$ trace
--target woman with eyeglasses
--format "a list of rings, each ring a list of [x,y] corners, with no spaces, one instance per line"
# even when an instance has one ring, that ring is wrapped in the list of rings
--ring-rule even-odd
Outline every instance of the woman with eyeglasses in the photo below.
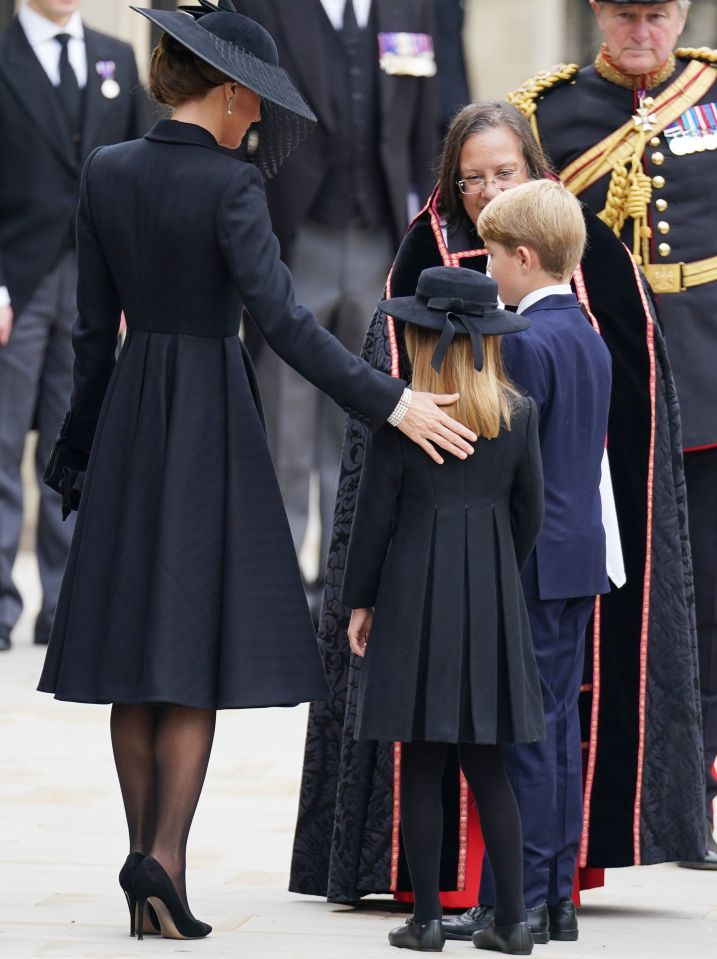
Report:
[[[646,287],[628,252],[605,225],[585,207],[588,247],[572,285],[613,355],[613,382],[608,444],[627,582],[603,598],[593,627],[589,626],[580,715],[594,721],[583,729],[588,777],[584,797],[585,818],[580,861],[596,867],[617,866],[632,859],[635,816],[644,831],[662,814],[655,804],[641,803],[636,777],[660,758],[648,731],[666,721],[660,714],[661,671],[671,660],[685,685],[681,697],[681,725],[676,741],[690,744],[691,730],[699,725],[691,684],[695,669],[687,585],[691,582],[679,444],[679,416],[669,366]],[[369,893],[392,891],[404,899],[410,888],[401,842],[398,813],[400,752],[391,744],[370,745],[352,742],[356,714],[357,662],[348,658],[344,636],[348,617],[338,601],[364,447],[364,430],[349,420],[320,634],[334,699],[311,707],[304,772],[290,889],[349,903]],[[386,283],[389,297],[413,296],[421,271],[434,266],[463,266],[485,272],[489,262],[475,222],[493,196],[527,181],[550,176],[548,163],[523,114],[505,102],[470,104],[456,115],[445,138],[437,187],[406,233]],[[466,939],[490,922],[490,886],[486,868],[480,900],[482,846],[478,826],[455,760],[448,768],[444,783],[445,816],[441,884],[443,906],[470,910],[445,926],[447,937]],[[377,367],[404,376],[408,368],[401,325],[379,312],[368,329],[363,355]],[[688,789],[682,804],[679,831],[687,842],[692,834]],[[645,701],[640,699],[639,671],[649,662]],[[585,870],[580,879],[588,885],[601,882],[600,876]],[[663,850],[664,861],[679,858],[679,848]],[[545,920],[540,910],[528,914],[533,926]],[[561,848],[574,847],[575,835],[562,837]]]

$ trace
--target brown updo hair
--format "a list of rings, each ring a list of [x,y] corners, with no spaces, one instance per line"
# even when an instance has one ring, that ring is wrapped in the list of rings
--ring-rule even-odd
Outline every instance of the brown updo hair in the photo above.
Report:
[[[211,89],[227,82],[232,82],[230,78],[195,55],[170,35],[164,33],[152,53],[149,77],[149,85],[153,96],[157,102],[175,108],[187,101],[205,96]]]

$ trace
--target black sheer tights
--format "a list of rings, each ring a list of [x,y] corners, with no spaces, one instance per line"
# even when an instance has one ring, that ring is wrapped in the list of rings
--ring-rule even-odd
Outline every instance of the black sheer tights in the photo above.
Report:
[[[166,870],[186,905],[185,867],[187,838],[204,781],[213,741],[216,715],[214,711],[159,704],[125,705],[114,704],[111,714],[111,733],[114,756],[128,825],[130,850],[154,856]]]
[[[419,921],[440,918],[439,875],[443,826],[442,785],[448,746],[442,743],[415,742],[402,744],[401,783],[401,822],[404,845],[415,897],[414,917]],[[496,890],[495,922],[499,925],[525,921],[526,915],[523,894],[522,832],[517,804],[504,768],[500,746],[459,744],[459,762],[477,803],[484,838],[494,875]]]

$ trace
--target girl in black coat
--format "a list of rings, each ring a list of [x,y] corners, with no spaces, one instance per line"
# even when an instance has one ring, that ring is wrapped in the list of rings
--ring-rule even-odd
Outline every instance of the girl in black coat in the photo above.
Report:
[[[533,949],[522,895],[522,840],[518,807],[502,764],[501,743],[535,742],[543,737],[542,699],[519,572],[535,543],[543,518],[543,486],[535,402],[516,393],[503,372],[498,335],[526,329],[528,320],[497,308],[497,287],[491,279],[469,269],[436,267],[421,273],[415,297],[396,297],[378,306],[406,323],[406,340],[416,386],[452,387],[462,394],[458,412],[480,435],[474,456],[438,470],[392,431],[381,428],[372,439],[362,475],[341,598],[353,611],[348,633],[352,651],[363,658],[355,738],[401,742],[401,824],[415,899],[414,918],[388,935],[393,946],[436,952],[443,947],[439,885],[442,826],[442,779],[449,743],[458,744],[460,765],[476,799],[486,843],[496,877],[495,923],[473,937],[477,947],[525,955]]]
[[[187,836],[206,772],[217,708],[286,705],[327,697],[328,690],[268,449],[252,367],[237,334],[244,305],[271,346],[299,372],[375,429],[389,419],[439,461],[433,442],[465,458],[475,436],[436,406],[454,400],[404,392],[404,384],[376,371],[349,353],[296,301],[270,225],[262,182],[311,129],[314,117],[279,66],[272,38],[254,22],[227,9],[222,10],[184,12],[140,11],[166,32],[153,55],[150,82],[157,99],[177,109],[143,139],[93,152],[83,173],[78,221],[79,315],[72,335],[76,356],[71,407],[49,465],[48,481],[62,493],[65,509],[78,507],[78,475],[86,472],[79,514],[39,689],[65,700],[113,704],[111,724],[113,748],[129,827],[130,854],[119,878],[130,907],[131,930],[143,934],[147,898],[164,936],[195,939],[211,931],[188,911],[184,879]],[[129,326],[126,343],[115,364],[116,337],[123,310]],[[220,147],[237,149],[254,123],[240,160]]]

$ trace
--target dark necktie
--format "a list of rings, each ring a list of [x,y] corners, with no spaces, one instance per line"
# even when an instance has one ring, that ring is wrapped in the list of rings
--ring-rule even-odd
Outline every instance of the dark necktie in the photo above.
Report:
[[[358,44],[360,29],[356,16],[354,7],[353,0],[346,0],[343,17],[343,21],[341,33],[344,44],[348,53],[355,53]]]
[[[75,72],[69,60],[68,51],[68,45],[71,38],[69,34],[61,33],[54,37],[61,47],[59,65],[60,85],[56,88],[73,135],[79,133],[81,124],[81,108],[82,96]]]

